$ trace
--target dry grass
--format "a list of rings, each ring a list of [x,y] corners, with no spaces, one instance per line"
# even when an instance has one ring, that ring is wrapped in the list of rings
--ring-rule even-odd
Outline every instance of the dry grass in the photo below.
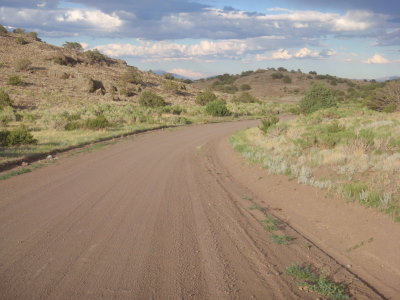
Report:
[[[286,123],[287,130],[278,135],[276,133],[265,135],[257,128],[252,128],[235,135],[232,139],[233,144],[243,155],[251,160],[261,163],[271,173],[285,174],[297,178],[299,182],[322,188],[327,188],[351,200],[357,201],[368,207],[374,207],[391,215],[398,220],[400,215],[400,175],[398,171],[400,167],[400,113],[387,114],[369,111],[358,106],[349,106],[338,109],[333,119],[325,116],[331,115],[332,110],[328,110],[317,112],[310,116],[302,117]],[[337,124],[334,131],[330,131],[333,123]]]

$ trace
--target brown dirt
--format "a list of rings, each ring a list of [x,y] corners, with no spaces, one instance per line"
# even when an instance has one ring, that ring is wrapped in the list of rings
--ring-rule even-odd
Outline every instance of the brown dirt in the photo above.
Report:
[[[4,88],[10,95],[14,104],[22,108],[30,108],[43,104],[47,105],[52,104],[79,103],[93,101],[99,101],[116,105],[122,105],[126,102],[137,102],[141,91],[151,91],[162,96],[169,102],[174,104],[193,103],[195,95],[200,91],[190,85],[185,85],[185,93],[177,93],[166,90],[163,86],[165,81],[163,77],[149,72],[140,72],[143,82],[139,84],[128,83],[124,86],[121,82],[121,77],[127,70],[127,63],[122,60],[108,58],[106,63],[102,62],[90,64],[84,53],[55,46],[29,38],[28,36],[21,35],[30,43],[23,45],[17,44],[17,38],[22,36],[11,32],[4,36],[0,35],[0,61],[3,65],[0,74],[0,88]],[[101,82],[104,88],[103,93],[88,91],[89,79]],[[54,57],[69,57],[78,62],[72,66],[61,65],[54,62]],[[32,63],[28,70],[18,71],[16,64],[20,59],[29,59]],[[7,85],[8,77],[18,74],[24,83],[19,86]],[[128,96],[124,91],[125,87],[131,91]]]
[[[357,259],[351,269],[344,267],[346,259],[330,250],[328,241],[317,238],[325,221],[333,218],[328,214],[316,214],[312,220],[301,220],[302,202],[312,201],[313,190],[293,194],[290,205],[275,201],[288,189],[280,190],[278,185],[270,185],[266,178],[258,180],[258,168],[244,165],[227,143],[227,137],[236,130],[257,124],[249,121],[243,122],[203,125],[148,134],[126,140],[95,152],[62,159],[58,164],[0,182],[0,299],[316,299],[317,295],[299,289],[293,279],[284,274],[285,267],[293,263],[309,263],[318,268],[322,268],[336,280],[348,284],[350,293],[357,299],[383,299],[398,291],[392,284],[398,276],[387,282],[384,277],[366,280]],[[260,221],[266,213],[280,215],[283,221],[281,232],[296,238],[290,246],[275,245],[271,239],[271,233],[265,231]],[[391,242],[387,235],[381,237],[376,234],[392,224],[384,221],[371,235],[376,239],[359,250],[372,246],[388,250]],[[334,207],[342,212],[337,218],[351,225],[352,212],[341,202]],[[363,224],[362,232],[383,218],[364,210],[365,216],[371,223]],[[266,211],[248,210],[251,201],[272,205]],[[335,237],[341,228],[327,228],[326,236]],[[320,225],[314,229],[306,226],[309,221]],[[372,266],[367,262],[362,268],[367,269]],[[357,228],[346,228],[352,234]],[[379,276],[386,271],[382,267]]]

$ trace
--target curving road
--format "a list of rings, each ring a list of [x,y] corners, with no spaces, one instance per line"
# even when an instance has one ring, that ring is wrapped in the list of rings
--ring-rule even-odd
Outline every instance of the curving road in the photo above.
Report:
[[[351,289],[358,299],[380,299],[379,295],[354,276],[342,268],[320,249],[311,250],[302,245],[302,236],[295,232],[290,233],[297,238],[292,246],[284,246],[273,244],[269,235],[263,228],[257,216],[249,211],[245,196],[252,194],[247,188],[239,184],[219,160],[226,154],[227,137],[235,131],[255,125],[255,121],[242,122],[204,125],[150,133],[126,139],[104,149],[89,153],[61,159],[58,164],[0,182],[0,299],[308,299],[316,299],[317,295],[300,290],[293,279],[284,274],[284,270],[290,263],[310,261],[330,267],[346,282],[351,282]]]

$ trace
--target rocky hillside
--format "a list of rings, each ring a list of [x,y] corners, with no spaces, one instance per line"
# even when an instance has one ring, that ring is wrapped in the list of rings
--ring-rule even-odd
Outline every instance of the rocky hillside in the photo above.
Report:
[[[36,36],[23,33],[7,33],[0,36],[0,87],[5,87],[12,96],[14,105],[21,107],[33,107],[50,99],[58,99],[65,98],[69,100],[81,100],[85,99],[112,102],[121,101],[137,102],[139,93],[146,90],[154,92],[162,96],[169,102],[176,104],[193,100],[199,90],[183,83],[172,84],[161,76],[147,72],[143,72],[128,66],[124,61],[109,58],[96,51],[84,51],[53,46],[40,41]],[[12,77],[18,77],[22,82],[18,84],[9,84]]]

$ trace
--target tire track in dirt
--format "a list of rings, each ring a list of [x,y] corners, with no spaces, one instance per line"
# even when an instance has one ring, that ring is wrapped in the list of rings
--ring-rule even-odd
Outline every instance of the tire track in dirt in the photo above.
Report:
[[[288,226],[283,230],[297,239],[290,246],[275,245],[260,222],[261,212],[248,211],[248,201],[242,198],[252,192],[238,182],[221,161],[219,146],[235,131],[256,124],[255,120],[244,122],[205,125],[152,133],[124,141],[95,152],[62,159],[58,164],[0,182],[0,299],[278,299],[315,299],[316,295],[298,289],[294,280],[284,274],[285,268],[293,262],[312,262],[314,266],[328,268],[336,279],[349,284],[351,293],[358,299],[382,299],[380,295],[317,247],[304,247],[309,242]]]

